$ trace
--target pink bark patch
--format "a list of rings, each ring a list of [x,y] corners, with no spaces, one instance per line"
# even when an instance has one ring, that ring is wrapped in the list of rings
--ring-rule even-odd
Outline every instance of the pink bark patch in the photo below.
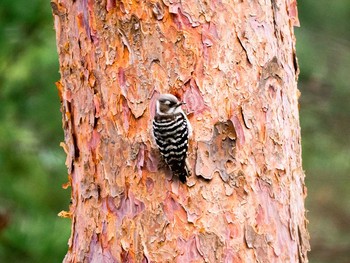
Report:
[[[264,210],[263,210],[261,205],[259,205],[256,212],[256,222],[258,225],[262,225],[263,224],[265,219]]]
[[[124,96],[125,96],[127,91],[126,88],[126,78],[124,69],[121,66],[118,71],[118,79],[119,85],[121,89]]]
[[[147,154],[146,163],[146,167],[148,171],[153,172],[157,172],[160,158],[159,160],[159,153],[152,150],[151,151],[147,150],[146,149]]]
[[[153,182],[152,178],[148,177],[147,176],[146,183],[147,192],[150,193],[153,191],[154,187],[154,180]]]
[[[88,2],[87,0],[77,1],[78,5],[78,9],[80,12],[77,17],[78,23],[79,26],[83,26],[86,32],[87,38],[90,39],[91,37],[91,31],[89,23],[89,13]]]
[[[233,263],[231,262],[237,263],[241,263],[242,261],[240,257],[236,253],[231,250],[227,249],[225,252],[225,254],[224,263]]]
[[[289,3],[288,8],[288,14],[292,22],[292,25],[295,26],[300,27],[300,23],[298,18],[297,1],[295,0],[293,0]]]
[[[213,45],[213,41],[214,42],[219,38],[215,24],[211,23],[207,23],[202,26],[201,36],[202,34],[202,43],[203,43],[205,47],[209,47]]]
[[[122,109],[123,123],[123,127],[126,133],[127,132],[129,131],[129,125],[130,127],[129,121],[131,112],[130,111],[129,107],[125,98],[122,98]]]
[[[185,84],[186,88],[186,90],[183,96],[183,100],[186,104],[187,113],[191,113],[198,114],[202,113],[205,109],[209,109],[209,108],[205,103],[202,96],[201,95],[198,87],[195,80],[193,78]]]
[[[63,99],[69,102],[72,102],[72,91],[68,89],[64,89],[63,93],[62,96],[63,94]]]
[[[115,203],[115,199],[111,197],[108,197],[107,204],[108,210],[117,216],[118,218],[119,223],[121,224],[124,217],[127,217],[132,219],[139,214],[144,211],[145,207],[144,203],[140,200],[136,199],[132,192],[129,191],[127,196],[124,192],[121,196],[120,201],[118,207],[117,207]]]
[[[100,142],[100,137],[101,137],[99,132],[97,130],[93,130],[91,138],[88,144],[90,150],[94,150],[98,147],[97,146]]]
[[[100,97],[99,96],[95,94],[94,97],[95,114],[95,117],[98,117],[96,118],[100,117],[101,107]]]
[[[163,203],[164,207],[164,211],[167,217],[170,221],[174,221],[176,219],[174,218],[178,218],[183,222],[187,222],[187,216],[186,212],[183,208],[174,198],[169,195],[164,201]]]
[[[90,243],[89,252],[89,262],[100,262],[109,263],[116,262],[116,258],[114,258],[109,249],[103,249],[100,242],[98,237],[96,233],[95,233],[92,238]]]
[[[234,116],[232,116],[230,120],[232,121],[234,128],[236,132],[237,138],[237,143],[241,145],[244,145],[245,141],[245,138],[243,128],[239,119],[236,115]]]
[[[155,114],[156,104],[156,102],[159,96],[159,93],[158,92],[154,92],[151,98],[150,103],[150,111],[151,119],[153,119]]]
[[[107,4],[106,8],[108,12],[116,7],[116,0],[107,0]]]
[[[142,143],[141,142],[139,149],[137,157],[137,161],[136,164],[139,176],[142,176],[142,169],[144,165],[145,161],[145,145]]]
[[[169,11],[171,14],[175,14],[174,19],[179,29],[182,29],[184,25],[184,27],[197,27],[201,24],[197,21],[194,21],[190,15],[190,14],[185,13],[182,6],[181,7],[181,3],[176,3],[178,4],[173,4],[169,7]]]
[[[178,257],[176,262],[194,262],[201,259],[201,255],[199,253],[197,249],[196,240],[195,236],[193,236],[189,239],[187,240],[181,239],[183,238],[178,238],[177,243],[177,247],[180,251],[180,254],[182,254]]]

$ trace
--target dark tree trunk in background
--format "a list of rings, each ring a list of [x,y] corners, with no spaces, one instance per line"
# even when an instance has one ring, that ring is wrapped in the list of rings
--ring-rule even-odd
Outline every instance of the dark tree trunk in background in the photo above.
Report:
[[[174,1],[56,0],[51,3],[54,15],[60,66],[61,79],[57,84],[61,97],[65,140],[62,144],[67,154],[66,162],[72,193],[72,203],[69,211],[60,214],[72,218],[72,231],[65,262],[307,262],[308,238],[304,206],[306,191],[302,169],[297,84],[298,68],[295,55],[294,25],[298,22],[295,0],[267,1]],[[160,156],[151,137],[151,124],[155,99],[159,93],[173,93],[187,103],[185,107],[194,130],[190,145],[189,161],[192,175],[186,184],[181,184],[160,161]]]

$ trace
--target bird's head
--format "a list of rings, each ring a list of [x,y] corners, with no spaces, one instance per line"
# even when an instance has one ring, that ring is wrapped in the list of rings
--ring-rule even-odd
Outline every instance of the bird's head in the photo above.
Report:
[[[174,95],[170,94],[161,94],[157,100],[156,105],[156,113],[160,115],[163,115],[174,114],[182,112],[181,105],[186,104],[184,103],[179,101]]]

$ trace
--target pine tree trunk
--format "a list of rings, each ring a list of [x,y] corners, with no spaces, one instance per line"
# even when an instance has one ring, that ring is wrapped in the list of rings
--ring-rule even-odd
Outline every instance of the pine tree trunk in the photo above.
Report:
[[[65,141],[62,145],[68,155],[66,161],[72,193],[70,211],[60,214],[72,218],[72,231],[65,262],[307,262],[308,238],[304,206],[306,191],[302,169],[297,85],[298,67],[296,60],[293,26],[298,23],[295,0],[267,1],[174,1],[56,0],[51,2],[55,20],[61,79],[57,84],[61,98]],[[192,174],[186,185],[180,183],[162,162],[151,135],[151,121],[154,114],[154,102],[159,93],[173,93],[187,103],[185,109],[195,132],[190,142],[189,162]]]

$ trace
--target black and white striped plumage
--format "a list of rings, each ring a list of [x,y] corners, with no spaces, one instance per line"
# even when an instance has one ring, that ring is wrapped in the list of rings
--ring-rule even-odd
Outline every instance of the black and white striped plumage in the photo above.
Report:
[[[157,145],[163,158],[174,174],[184,183],[186,182],[186,178],[189,174],[187,169],[186,162],[188,147],[188,140],[192,132],[191,126],[185,114],[181,108],[182,103],[174,96],[170,94],[161,94],[156,103],[156,107],[155,116],[153,122],[153,134]]]

